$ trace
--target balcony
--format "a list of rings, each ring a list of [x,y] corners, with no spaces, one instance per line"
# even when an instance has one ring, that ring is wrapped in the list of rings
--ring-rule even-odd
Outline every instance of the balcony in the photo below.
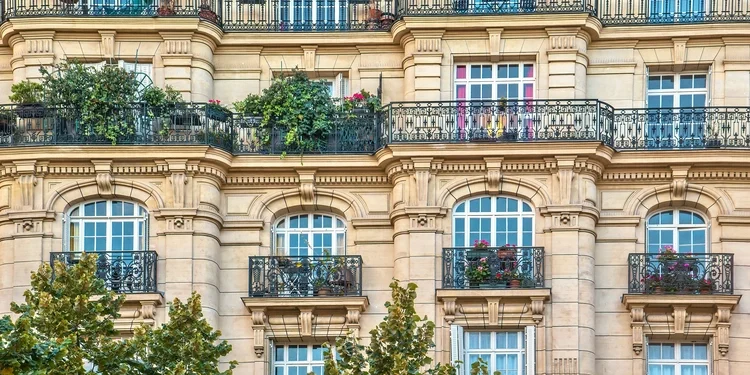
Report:
[[[628,255],[628,294],[644,294],[655,295],[670,294],[693,295],[700,294],[704,295],[709,294],[729,295],[733,294],[733,254],[681,254],[669,253],[651,254],[638,253]]]
[[[612,147],[619,150],[640,149],[690,149],[750,147],[750,107],[694,107],[692,108],[633,109],[615,110],[613,122],[614,126]]]
[[[157,293],[157,253],[153,251],[109,251],[107,252],[93,252],[98,256],[96,276],[104,281],[106,287],[114,292],[126,294]],[[62,262],[69,266],[78,263],[82,254],[78,252],[53,252],[50,256],[50,262],[53,268],[56,262]]]
[[[506,289],[529,288],[544,288],[544,249],[540,247],[497,247],[484,249],[466,248],[443,248],[443,289]]]
[[[640,1],[598,0],[596,12],[603,25],[609,26],[628,25],[652,25],[727,22],[750,22],[750,7],[747,1],[740,1],[728,2],[715,0],[699,1],[680,1],[676,0],[654,1]]]
[[[577,0],[548,1],[544,0],[457,0],[440,2],[423,0],[405,0],[400,3],[399,15],[404,16],[449,15],[492,15],[515,14],[554,13],[595,13],[594,2]]]
[[[249,260],[249,297],[325,297],[362,296],[362,260],[360,256],[299,256],[295,257],[275,256],[251,256]]]
[[[401,102],[392,103],[385,107],[384,126],[388,143],[435,142],[443,143],[458,142],[518,142],[587,140],[592,141],[608,141],[610,136],[613,108],[605,103],[595,100],[504,100],[499,101]]]

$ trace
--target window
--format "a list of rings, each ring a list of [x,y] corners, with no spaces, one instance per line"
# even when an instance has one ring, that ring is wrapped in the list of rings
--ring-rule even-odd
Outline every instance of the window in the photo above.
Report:
[[[704,17],[705,13],[706,0],[650,0],[650,8],[649,17],[651,22],[661,22],[665,23],[674,22],[695,22],[700,20]],[[678,7],[675,6],[678,2]]]
[[[677,209],[675,210],[663,211],[655,214],[650,217],[647,222],[647,253],[658,253],[666,246],[672,246],[677,253],[708,253],[707,225],[705,219],[700,215],[691,211]]]
[[[299,256],[318,256],[325,255],[327,251],[332,255],[343,255],[345,251],[345,241],[346,225],[342,220],[334,216],[319,214],[305,214],[301,215],[294,215],[281,219],[274,228],[275,249],[278,255]]]
[[[503,98],[508,99],[534,99],[534,63],[502,63],[500,64],[481,64],[457,65],[455,73],[455,100],[498,100]]]
[[[280,0],[278,18],[280,21],[280,27],[282,31],[289,30],[325,30],[346,29],[348,4],[348,0]]]
[[[66,218],[69,222],[67,226],[66,241],[69,251],[99,252],[104,251],[133,251],[148,250],[148,214],[145,208],[134,203],[122,201],[113,200],[111,201],[99,201],[80,204],[72,208]]]
[[[324,375],[324,356],[323,358],[324,349],[322,345],[275,345],[273,356],[273,375],[306,375],[312,372],[318,375]]]
[[[462,361],[461,372],[470,375],[471,364],[482,358],[488,365],[489,374],[499,370],[504,375],[518,375],[535,374],[535,327],[530,326],[521,331],[464,331],[463,327],[456,325],[451,325],[451,351],[452,361]]]
[[[341,100],[347,96],[348,96],[348,80],[343,74],[338,73],[335,78],[324,78],[321,80],[328,88],[330,97],[336,99]]]
[[[647,138],[651,146],[661,146],[672,147],[678,143],[682,146],[694,143],[702,144],[706,121],[705,108],[708,99],[707,78],[706,72],[698,74],[677,74],[648,76],[648,82],[647,105],[649,109],[648,116]]]
[[[533,246],[533,227],[534,213],[529,203],[511,197],[479,197],[462,202],[456,206],[453,213],[454,236],[454,247],[470,247],[478,240],[485,240],[492,246],[502,246],[508,244],[520,246]]]
[[[648,346],[648,375],[709,375],[709,370],[708,345],[699,343],[650,343]]]

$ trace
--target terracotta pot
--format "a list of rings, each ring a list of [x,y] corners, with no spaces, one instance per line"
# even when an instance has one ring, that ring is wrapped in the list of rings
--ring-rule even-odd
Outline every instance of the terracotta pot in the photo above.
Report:
[[[654,294],[663,294],[664,292],[663,293],[663,288],[661,287],[655,287],[654,290]]]
[[[521,282],[520,280],[515,279],[510,281],[509,286],[511,288],[520,288]]]
[[[317,296],[326,296],[330,294],[332,289],[328,288],[323,287],[325,288],[320,288],[316,290],[314,294]]]
[[[706,287],[702,287],[700,290],[700,294],[705,295],[706,295],[710,294],[711,290],[710,288]]]

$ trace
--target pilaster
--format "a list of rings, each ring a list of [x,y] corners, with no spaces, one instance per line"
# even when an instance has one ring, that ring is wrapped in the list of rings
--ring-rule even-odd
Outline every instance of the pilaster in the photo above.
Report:
[[[54,64],[55,60],[54,43],[55,31],[25,31],[20,33],[23,44],[14,46],[14,58],[17,56],[22,59],[17,62],[21,62],[24,69],[23,78],[33,80],[41,78],[40,67]],[[17,66],[21,68],[21,64],[14,64],[14,71]]]
[[[441,65],[443,56],[442,41],[444,30],[412,30],[411,35],[413,38],[413,48],[408,50],[412,51],[411,59],[414,65],[408,68],[413,70],[414,84],[414,90],[413,97],[417,98],[421,101],[429,101],[440,100],[441,74]]]
[[[164,42],[161,48],[161,56],[164,67],[164,77],[165,85],[169,85],[182,94],[185,100],[192,100],[191,84],[192,76],[192,61],[193,57],[192,46],[192,32],[161,32],[160,34]]]
[[[549,99],[569,99],[586,97],[586,86],[588,59],[586,54],[589,41],[589,36],[576,27],[567,27],[565,28],[547,28],[548,39],[547,48],[547,55],[549,67]]]

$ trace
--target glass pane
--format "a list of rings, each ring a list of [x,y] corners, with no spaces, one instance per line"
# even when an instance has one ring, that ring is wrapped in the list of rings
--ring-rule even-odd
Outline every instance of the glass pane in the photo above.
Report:
[[[651,375],[662,375],[661,368],[661,366],[657,365],[649,365],[648,368],[648,374]]]
[[[474,79],[480,79],[481,77],[481,66],[479,65],[471,65],[471,70],[470,68],[471,74],[471,78]]]
[[[689,344],[684,344],[680,346],[680,351],[681,359],[685,360],[686,359],[690,360],[693,359],[693,346]]]
[[[695,75],[693,81],[693,88],[706,88],[706,75]]]
[[[79,208],[75,208],[75,209],[71,211],[70,216],[78,216],[79,214]]]
[[[113,201],[112,204],[112,215],[115,216],[122,216],[123,210],[123,202],[115,201]]]
[[[680,75],[680,89],[688,89],[693,88],[693,76],[691,75]]]
[[[492,77],[492,66],[490,65],[483,65],[482,68],[482,77],[480,78],[487,79],[491,79]]]
[[[658,344],[653,344],[648,346],[648,359],[651,360],[656,360],[661,359],[661,346]]]
[[[313,218],[313,228],[323,228],[323,216],[321,215],[314,215]]]
[[[460,213],[466,212],[465,211],[465,202],[459,204],[456,208],[455,212]]]
[[[286,219],[283,219],[278,223],[277,228],[283,229],[284,227],[285,229]]]
[[[320,345],[314,345],[313,348],[313,356],[312,360],[315,361],[322,361],[323,359],[323,347]]]
[[[96,216],[106,216],[106,208],[107,202],[103,201],[101,202],[96,202]]]
[[[135,214],[135,205],[132,203],[125,202],[124,205],[124,215],[127,216],[134,216]]]
[[[659,76],[650,76],[648,80],[648,89],[653,90],[662,88],[660,87],[661,77]]]
[[[480,199],[473,199],[469,201],[469,212],[481,212],[480,210],[481,206],[481,202]]]
[[[673,89],[674,87],[674,77],[672,76],[662,76],[661,88],[664,89]]]
[[[89,203],[84,205],[84,216],[95,216],[95,203]]]
[[[471,332],[467,335],[469,336],[468,345],[468,349],[489,349],[491,346],[491,332]]]
[[[695,345],[694,346],[694,359],[699,360],[704,360],[708,359],[707,354],[707,345],[703,344],[697,344]]]
[[[682,224],[692,224],[692,213],[687,211],[680,211],[679,214],[679,223]]]
[[[465,79],[466,77],[466,66],[464,65],[458,65],[456,68],[456,78],[459,79]]]
[[[509,78],[518,78],[519,76],[519,65],[515,64],[509,66],[509,70],[508,72]]]
[[[524,77],[529,78],[533,78],[534,76],[534,72],[533,65],[531,64],[524,64]]]
[[[285,361],[285,359],[284,352],[285,354],[284,346],[277,346],[275,352],[276,350],[275,356],[275,360],[279,362],[281,362]]]
[[[499,66],[498,64],[498,78],[508,78],[508,65],[504,64],[500,64]]]
[[[662,359],[675,359],[675,351],[674,344],[662,344]]]

